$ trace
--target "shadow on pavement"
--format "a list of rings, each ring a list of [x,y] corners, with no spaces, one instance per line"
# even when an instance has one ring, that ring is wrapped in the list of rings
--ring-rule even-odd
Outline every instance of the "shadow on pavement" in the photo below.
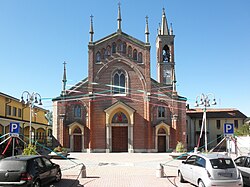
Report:
[[[60,182],[51,184],[50,187],[67,187],[65,186],[70,187],[82,187],[84,186],[80,184],[79,181],[80,180],[68,179],[61,179],[61,180]]]
[[[67,157],[55,156],[51,156],[48,158],[52,159],[61,160],[75,160],[76,158],[71,157]]]

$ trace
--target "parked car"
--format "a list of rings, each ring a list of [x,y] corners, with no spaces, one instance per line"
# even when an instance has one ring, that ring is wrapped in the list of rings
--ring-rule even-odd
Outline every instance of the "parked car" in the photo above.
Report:
[[[178,174],[180,182],[184,182],[187,181],[191,183],[200,187],[221,186],[234,187],[239,186],[243,186],[243,183],[241,174],[237,168],[233,160],[229,157],[225,155],[212,153],[213,154],[201,154],[193,154],[189,156],[186,160],[181,163],[178,169]]]
[[[245,185],[250,185],[250,155],[246,156],[240,156],[235,159],[235,163],[240,171],[242,175],[243,181]]]
[[[45,184],[47,184],[53,181],[57,182],[61,180],[61,171],[59,165],[52,162],[47,157],[40,155],[33,155],[29,156],[19,155],[18,156],[14,156],[5,158],[1,160],[0,161],[0,186],[8,186],[35,187],[39,187]]]

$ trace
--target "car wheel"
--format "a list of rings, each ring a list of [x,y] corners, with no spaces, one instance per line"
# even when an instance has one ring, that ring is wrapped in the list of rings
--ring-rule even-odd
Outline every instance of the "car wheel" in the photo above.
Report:
[[[37,180],[33,183],[33,187],[41,187],[41,184],[39,180]]]
[[[198,187],[205,187],[205,186],[202,180],[199,180],[198,185]]]
[[[60,170],[58,170],[55,176],[55,182],[59,182],[61,179],[62,175]]]
[[[179,182],[181,182],[181,183],[185,182],[185,181],[181,172],[179,170]]]

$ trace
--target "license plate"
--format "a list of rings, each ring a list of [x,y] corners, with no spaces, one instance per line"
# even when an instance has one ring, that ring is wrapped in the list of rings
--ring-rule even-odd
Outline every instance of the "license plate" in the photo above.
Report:
[[[226,177],[232,177],[232,173],[218,173],[219,176]]]

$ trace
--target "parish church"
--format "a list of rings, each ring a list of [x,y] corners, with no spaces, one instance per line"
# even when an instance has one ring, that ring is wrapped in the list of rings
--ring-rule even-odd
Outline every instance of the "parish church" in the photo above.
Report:
[[[186,147],[187,136],[186,131],[186,98],[179,95],[176,88],[175,54],[174,41],[175,37],[172,27],[168,25],[164,8],[162,11],[161,23],[157,29],[156,44],[156,57],[157,80],[151,78],[151,62],[156,60],[150,58],[150,49],[148,17],[146,17],[145,24],[145,41],[141,41],[126,33],[122,29],[122,23],[121,8],[119,4],[118,8],[117,29],[115,32],[96,41],[93,40],[94,35],[93,19],[91,15],[90,24],[88,50],[88,76],[69,89],[66,89],[66,66],[64,63],[64,68],[62,84],[62,90],[59,96],[53,99],[53,135],[62,146],[73,152],[127,152],[131,153],[136,152],[166,152],[175,148],[178,141],[183,143]]]

